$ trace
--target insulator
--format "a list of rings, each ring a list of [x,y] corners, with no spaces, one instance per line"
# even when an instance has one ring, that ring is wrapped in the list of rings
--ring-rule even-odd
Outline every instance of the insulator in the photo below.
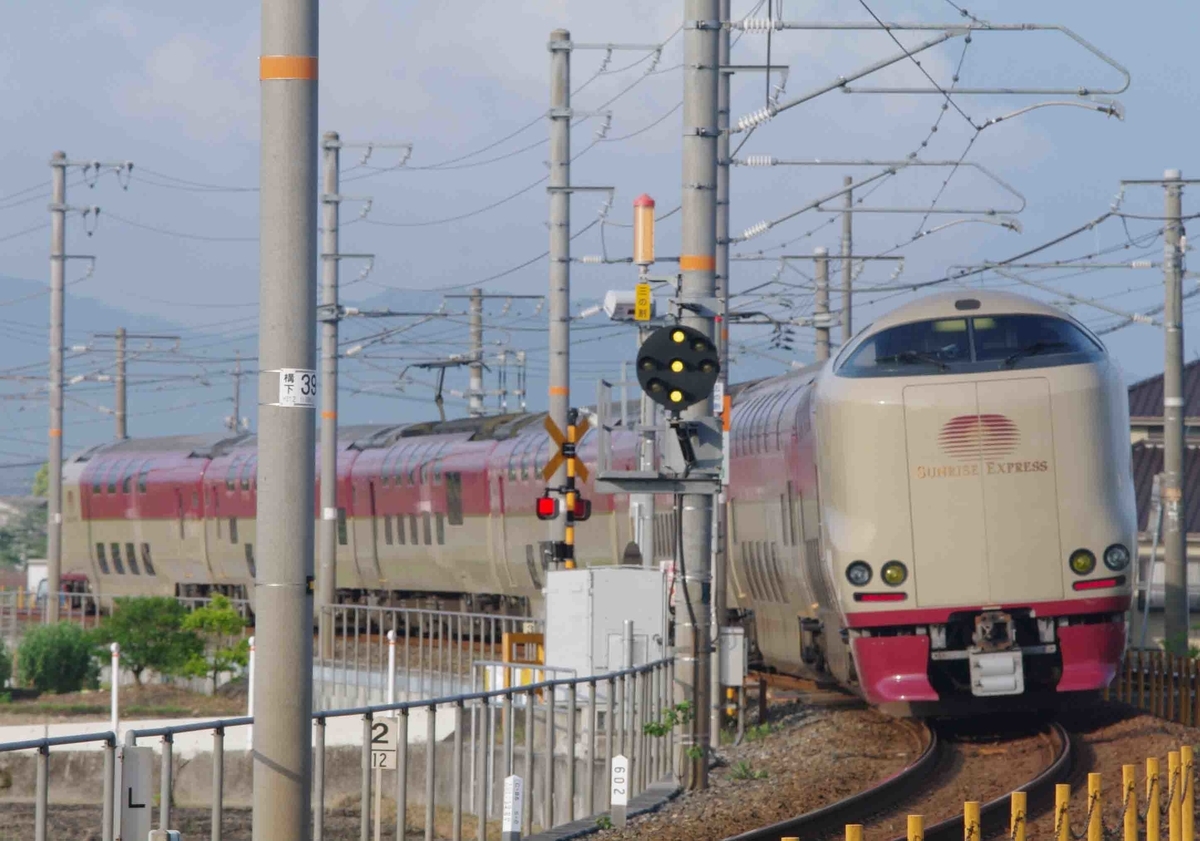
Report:
[[[746,33],[765,34],[774,30],[782,30],[782,25],[781,21],[765,19],[750,18],[740,22],[737,27]]]
[[[773,156],[765,155],[751,155],[746,157],[745,162],[745,166],[767,167],[776,165],[778,161]]]
[[[587,264],[603,264],[603,258],[599,255],[586,255],[580,258],[582,263]]]
[[[1131,268],[1138,269],[1145,269],[1152,268],[1152,262],[1148,260],[1136,260],[1131,262]]]
[[[764,221],[760,221],[745,230],[743,234],[743,240],[748,240],[765,232],[771,227],[771,223]]]
[[[746,131],[763,123],[773,118],[775,112],[771,109],[767,108],[763,108],[739,119],[737,125],[738,131]]]

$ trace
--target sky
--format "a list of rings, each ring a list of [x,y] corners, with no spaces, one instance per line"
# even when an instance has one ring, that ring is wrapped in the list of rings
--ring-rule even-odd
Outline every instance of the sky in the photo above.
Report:
[[[633,198],[649,192],[664,215],[679,204],[683,3],[583,0],[429,3],[344,0],[321,8],[319,127],[341,134],[342,251],[374,255],[373,261],[342,261],[343,303],[443,312],[424,322],[345,321],[342,350],[365,347],[344,360],[341,416],[347,423],[432,417],[432,378],[405,366],[468,351],[464,300],[442,298],[478,285],[494,296],[486,305],[487,388],[498,388],[499,352],[527,351],[529,407],[541,407],[545,390],[545,306],[501,296],[541,294],[547,289],[546,120],[550,30],[565,26],[578,44],[662,45],[660,51],[577,49],[572,56],[573,106],[581,112],[572,131],[573,182],[615,188],[610,209],[598,193],[579,193],[572,201],[573,255],[628,256]],[[102,211],[68,219],[68,253],[95,255],[94,272],[80,259],[68,267],[68,375],[86,377],[68,390],[67,446],[85,447],[110,435],[109,347],[90,333],[126,326],[180,335],[180,342],[143,345],[131,366],[132,434],[216,430],[231,412],[235,353],[252,372],[257,345],[259,5],[220,0],[198,5],[60,0],[31,4],[8,0],[0,43],[0,96],[8,128],[0,156],[0,320],[12,347],[0,369],[0,406],[9,427],[0,464],[37,460],[44,451],[45,387],[49,156],[60,148],[75,162],[133,162],[132,178],[71,170],[67,203]],[[963,161],[968,165],[911,167],[855,192],[859,209],[936,209],[939,213],[855,213],[854,252],[905,256],[903,265],[871,261],[856,265],[855,326],[912,296],[895,285],[943,278],[956,267],[1006,259],[1071,231],[1112,210],[1123,178],[1157,178],[1170,166],[1195,175],[1199,104],[1190,35],[1200,27],[1200,5],[1175,1],[1136,15],[1118,4],[1013,0],[956,5],[948,1],[782,2],[782,18],[794,22],[871,22],[870,10],[886,21],[1038,23],[1064,25],[1131,73],[1128,89],[1116,95],[1125,119],[1059,104],[977,128],[1032,104],[1093,101],[1070,95],[954,95],[955,87],[1120,90],[1124,75],[1061,32],[987,32],[956,38],[855,83],[860,86],[925,88],[925,94],[829,93],[784,111],[751,133],[738,154],[792,159]],[[797,320],[812,314],[811,263],[777,258],[839,248],[839,216],[810,210],[734,246],[732,270],[733,306]],[[785,89],[770,91],[762,73],[734,76],[732,119],[760,110],[770,95],[782,104],[899,51],[888,32],[779,31],[770,38],[771,62],[789,67]],[[1097,330],[1125,323],[1116,313],[1078,302],[1088,297],[1119,313],[1144,312],[1163,300],[1161,270],[1082,268],[975,274],[969,280],[1058,302]],[[871,177],[880,167],[736,166],[732,170],[731,232],[783,217],[841,186],[843,176]],[[1116,204],[1121,213],[1037,255],[1037,259],[1111,263],[1162,259],[1160,188],[1130,187]],[[573,387],[591,399],[597,377],[616,378],[633,334],[600,316],[576,322]],[[769,375],[811,358],[813,334],[800,327],[785,346],[767,328],[735,327],[733,380]],[[1162,370],[1162,333],[1153,326],[1133,325],[1104,336],[1131,381]],[[572,266],[572,309],[579,312],[636,279],[627,264]],[[734,63],[765,63],[767,37],[735,34]],[[658,223],[658,254],[678,254],[677,212]],[[766,17],[768,8],[754,0],[734,0],[733,19]],[[243,415],[254,425],[253,377],[244,378]],[[1021,232],[981,222],[974,211],[1019,221]],[[895,32],[910,50],[934,33]],[[465,371],[449,372],[447,390],[465,389]],[[1186,327],[1194,326],[1199,296],[1185,310]],[[1188,333],[1185,352],[1194,359],[1200,344]],[[1194,187],[1183,212],[1200,213]],[[461,413],[462,403],[450,394],[447,412]]]

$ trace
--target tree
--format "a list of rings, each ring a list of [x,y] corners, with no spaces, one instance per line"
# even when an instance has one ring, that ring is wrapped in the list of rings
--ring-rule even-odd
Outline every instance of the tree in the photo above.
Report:
[[[184,629],[197,633],[204,641],[204,650],[191,658],[186,668],[186,673],[198,677],[212,677],[215,686],[220,673],[236,673],[247,666],[249,659],[249,642],[241,636],[246,623],[227,597],[216,594],[208,605],[197,609],[187,616],[183,623]]]
[[[148,668],[164,675],[183,674],[191,658],[203,655],[204,642],[197,632],[183,627],[187,612],[179,602],[169,597],[116,598],[114,611],[104,619],[97,631],[97,641],[107,644],[113,642],[120,644],[121,663],[133,673],[136,682],[140,687],[142,672]]]
[[[48,691],[58,693],[74,692],[86,687],[98,687],[99,667],[94,657],[95,647],[92,635],[75,624],[61,622],[54,625],[41,625],[29,630],[18,647],[17,664],[20,681],[42,692]]]
[[[36,497],[47,497],[49,490],[49,481],[48,464],[44,463],[39,469],[34,477],[32,487],[32,495]]]

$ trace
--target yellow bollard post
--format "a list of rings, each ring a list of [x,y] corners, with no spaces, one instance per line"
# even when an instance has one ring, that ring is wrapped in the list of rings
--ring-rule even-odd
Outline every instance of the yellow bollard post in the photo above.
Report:
[[[924,827],[922,815],[909,815],[907,818],[907,841],[924,841]]]
[[[1015,791],[1011,795],[1010,841],[1026,841],[1027,792]]]
[[[1171,750],[1168,754],[1168,835],[1169,841],[1181,841],[1182,818],[1181,809],[1180,762],[1180,752]]]
[[[1160,817],[1161,801],[1161,786],[1159,761],[1157,757],[1149,757],[1146,761],[1146,781],[1148,802],[1146,824],[1146,841],[1160,841],[1161,837]]]
[[[1123,825],[1124,829],[1123,841],[1138,841],[1138,800],[1136,792],[1136,766],[1128,764],[1122,766],[1122,785],[1123,789],[1122,804]]]
[[[1055,788],[1055,841],[1072,841],[1070,829],[1069,810],[1070,784],[1057,784]]]
[[[977,801],[967,801],[964,805],[964,841],[980,841],[980,803]]]
[[[863,825],[855,824],[849,824],[845,826],[845,841],[863,841]]]
[[[1088,773],[1088,822],[1087,835],[1088,841],[1103,841],[1102,809],[1103,805],[1101,797],[1101,775],[1097,773]]]
[[[1182,773],[1182,797],[1181,801],[1182,823],[1182,841],[1195,841],[1195,764],[1193,748],[1189,745],[1183,745],[1180,750]]]

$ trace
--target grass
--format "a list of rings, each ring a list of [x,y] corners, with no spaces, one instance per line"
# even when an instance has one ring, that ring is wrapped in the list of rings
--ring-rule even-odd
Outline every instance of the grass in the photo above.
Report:
[[[212,696],[169,685],[149,684],[141,687],[133,686],[120,687],[119,707],[122,718],[170,718],[213,717],[245,714],[245,699],[218,696]],[[21,692],[10,702],[0,703],[0,720],[16,718],[50,717],[76,719],[107,719],[110,709],[110,697],[108,689],[98,691],[86,691],[59,695],[51,694],[36,695],[32,693]]]
[[[766,779],[768,776],[768,772],[764,770],[755,770],[745,761],[740,761],[731,768],[730,775],[732,779],[739,780],[749,780]]]

